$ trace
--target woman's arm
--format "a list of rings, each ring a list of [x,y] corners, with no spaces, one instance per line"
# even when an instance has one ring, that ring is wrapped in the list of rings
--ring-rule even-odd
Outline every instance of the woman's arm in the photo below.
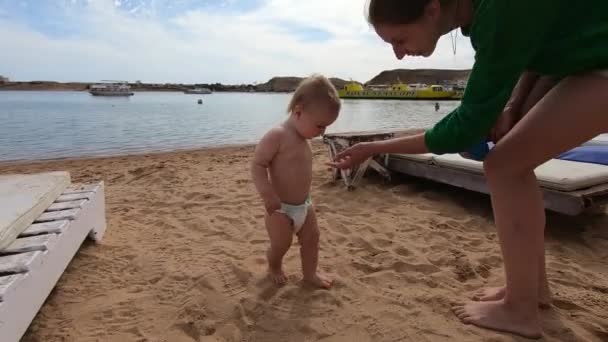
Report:
[[[513,126],[519,121],[524,114],[522,107],[526,102],[539,77],[537,73],[526,71],[520,77],[512,92],[512,93],[503,110],[490,133],[488,138],[495,143],[508,133]]]
[[[541,76],[538,74],[530,72],[526,72],[521,77],[514,90],[510,99],[504,109],[496,124],[490,134],[490,140],[496,143],[510,131],[528,112],[532,108],[557,84],[557,80],[549,76]]]
[[[425,138],[424,133],[420,133],[414,135],[378,141],[358,143],[336,155],[333,161],[326,164],[341,169],[350,168],[377,154],[391,153],[412,154],[420,154],[429,152],[425,143]]]
[[[528,97],[531,91],[541,76],[537,73],[529,71],[525,71],[520,77],[516,85],[513,90],[512,94],[505,107],[505,109],[509,109],[516,113],[522,114],[524,113],[520,113],[522,108]]]
[[[492,1],[480,2],[480,7],[470,34],[472,42],[476,49],[475,60],[461,104],[453,111],[426,132],[425,141],[429,150],[435,154],[463,152],[469,149],[487,138],[514,92],[514,88],[538,53],[559,15],[560,6],[547,6],[547,1],[521,1]],[[511,105],[516,105],[524,96],[531,82],[525,82],[526,78],[535,76],[531,74],[525,77]]]
[[[372,155],[384,153],[416,154],[428,153],[424,138],[424,133],[420,133],[414,135],[378,141],[370,142],[368,147]]]

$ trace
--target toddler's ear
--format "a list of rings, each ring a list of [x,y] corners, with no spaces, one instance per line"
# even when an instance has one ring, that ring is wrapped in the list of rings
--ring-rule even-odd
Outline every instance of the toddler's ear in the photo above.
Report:
[[[297,118],[301,118],[300,117],[302,113],[302,109],[303,109],[301,105],[295,105],[293,110],[293,114],[296,115]]]

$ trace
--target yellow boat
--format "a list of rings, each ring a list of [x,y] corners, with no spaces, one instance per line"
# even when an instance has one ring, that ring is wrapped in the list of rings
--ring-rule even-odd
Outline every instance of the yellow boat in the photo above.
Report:
[[[412,86],[401,83],[394,84],[383,89],[379,88],[371,88],[367,89],[355,82],[348,82],[343,88],[338,91],[340,98],[351,99],[391,99],[414,100],[460,100],[463,94],[463,90],[453,90],[447,89],[440,85],[422,86],[424,87]]]

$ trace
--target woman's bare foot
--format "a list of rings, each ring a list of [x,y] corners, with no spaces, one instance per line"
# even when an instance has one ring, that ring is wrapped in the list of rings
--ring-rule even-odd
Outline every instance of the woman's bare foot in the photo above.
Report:
[[[314,276],[309,278],[307,277],[304,278],[304,281],[316,287],[327,289],[331,288],[333,281],[332,279],[321,273],[316,273]]]
[[[478,291],[474,294],[472,299],[475,301],[481,301],[481,302],[502,300],[506,293],[506,286],[496,287],[485,288]],[[547,309],[551,307],[551,297],[548,289],[539,293],[539,307],[543,309]]]
[[[470,302],[466,304],[452,306],[452,310],[461,321],[466,324],[472,324],[480,327],[498,331],[511,333],[532,339],[536,339],[541,338],[542,333],[539,321],[538,312],[532,313],[515,309],[511,306],[506,305],[502,299],[498,301],[480,302]]]

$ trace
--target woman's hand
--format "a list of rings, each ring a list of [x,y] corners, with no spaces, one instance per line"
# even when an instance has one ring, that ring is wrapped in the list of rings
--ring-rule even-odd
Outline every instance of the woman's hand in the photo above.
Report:
[[[332,162],[327,163],[327,165],[340,169],[347,169],[357,165],[361,163],[367,159],[373,156],[373,152],[371,150],[370,143],[358,143],[348,148],[337,154]]]
[[[515,109],[511,104],[507,104],[495,124],[488,137],[490,141],[496,143],[506,135],[515,125],[519,121],[520,117],[518,113],[520,109]]]
[[[488,138],[495,143],[496,143],[506,135],[531,109],[559,82],[551,76],[540,76],[529,73],[525,73],[514,90],[511,97],[497,121]]]

